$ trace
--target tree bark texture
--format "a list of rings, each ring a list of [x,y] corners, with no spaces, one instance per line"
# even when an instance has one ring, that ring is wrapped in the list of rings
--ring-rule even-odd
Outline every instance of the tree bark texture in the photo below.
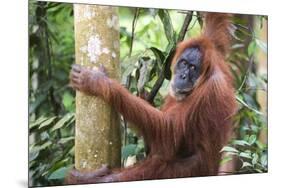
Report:
[[[100,168],[102,164],[108,164],[112,167],[120,167],[121,158],[121,153],[120,122],[120,118],[118,114],[112,107],[108,106],[105,102],[98,98],[93,96],[88,96],[80,92],[76,92],[76,117],[75,140],[75,167],[79,170],[94,170]],[[90,5],[74,4],[74,11],[75,47],[75,53],[76,63],[88,67],[98,67],[102,64],[107,71],[108,76],[114,79],[120,79],[119,52],[119,26],[117,9],[113,7]]]

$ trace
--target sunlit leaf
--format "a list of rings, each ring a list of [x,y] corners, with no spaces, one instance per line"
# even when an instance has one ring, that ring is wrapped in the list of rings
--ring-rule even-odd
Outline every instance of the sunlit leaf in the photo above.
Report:
[[[238,154],[240,155],[239,156],[244,158],[251,159],[252,159],[251,154],[250,153],[242,152]]]
[[[248,55],[249,57],[253,55],[256,51],[256,48],[257,44],[255,40],[252,40],[248,47]]]
[[[267,155],[262,155],[260,159],[260,161],[263,166],[267,166]]]
[[[64,107],[68,110],[70,110],[72,106],[74,101],[74,97],[68,92],[65,92],[63,96],[63,101]]]
[[[32,161],[36,159],[39,154],[39,151],[31,151],[30,153],[29,151],[29,155],[28,158],[29,156],[29,161]]]
[[[252,167],[252,164],[251,164],[247,162],[243,162],[242,167],[240,168],[251,167]]]
[[[48,119],[47,117],[41,116],[41,117],[34,121],[33,123],[29,124],[29,128],[31,129],[39,125]]]
[[[32,147],[30,147],[30,152],[37,152],[45,149],[51,145],[53,143],[50,141],[49,141],[45,142],[45,143],[41,145],[37,145]]]
[[[47,126],[50,126],[55,119],[56,117],[57,116],[50,118],[42,123],[39,127],[39,129],[41,129]]]
[[[252,162],[253,165],[257,164],[259,157],[257,153],[253,153],[253,157]]]
[[[72,117],[73,119],[74,115],[73,113],[69,113],[67,114],[54,125],[51,129],[51,131],[54,131],[63,127],[67,121],[68,122]]]
[[[256,43],[261,50],[266,53],[267,53],[267,44],[261,40],[257,39],[256,40],[255,39]]]
[[[257,138],[256,135],[251,135],[249,138],[249,143],[250,145],[254,144]]]
[[[225,152],[229,152],[238,153],[238,150],[232,147],[228,146],[224,146],[221,151]]]
[[[249,146],[250,144],[244,140],[235,140],[234,139],[233,144],[243,146]]]
[[[73,136],[69,136],[71,137],[61,138],[59,141],[59,143],[64,144],[72,140],[74,140],[75,137]]]

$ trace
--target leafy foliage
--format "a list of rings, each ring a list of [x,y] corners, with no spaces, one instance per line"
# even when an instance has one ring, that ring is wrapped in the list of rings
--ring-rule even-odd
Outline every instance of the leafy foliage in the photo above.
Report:
[[[29,167],[30,185],[34,186],[47,185],[57,185],[62,183],[66,170],[71,167],[74,162],[73,154],[74,150],[74,113],[75,109],[74,102],[74,93],[68,86],[68,73],[70,69],[70,65],[74,63],[74,52],[73,15],[72,5],[68,4],[52,3],[29,1],[29,96],[29,141],[30,145],[29,150]]]
[[[235,118],[235,128],[234,126],[235,135],[234,139],[230,142],[229,146],[225,147],[222,151],[226,152],[228,158],[238,160],[237,165],[237,173],[267,172],[267,121],[266,117],[267,107],[267,76],[266,67],[262,67],[262,62],[257,61],[263,55],[266,59],[267,51],[267,45],[258,37],[261,27],[253,27],[256,25],[263,25],[258,23],[260,22],[264,23],[264,17],[254,16],[256,17],[244,16],[239,15],[235,17],[234,24],[235,32],[232,33],[235,40],[232,51],[229,58],[229,62],[231,63],[232,71],[235,78],[236,89],[236,97],[237,101],[240,105],[239,110]],[[259,103],[263,103],[263,106]]]
[[[75,109],[75,93],[68,86],[68,77],[70,65],[74,63],[73,9],[71,4],[30,1],[29,20],[29,130],[29,170],[30,182],[32,186],[49,185],[61,185],[66,173],[73,165]],[[169,81],[171,74],[169,67],[169,62],[178,41],[184,38],[192,37],[200,33],[202,22],[199,12],[119,7],[121,63],[122,73],[122,83],[134,94],[147,100],[157,107],[161,105],[168,92]],[[230,143],[221,150],[226,154],[221,163],[223,165],[238,160],[236,173],[267,172],[267,134],[266,105],[267,77],[266,68],[262,74],[260,56],[266,56],[267,50],[266,42],[259,37],[265,25],[265,16],[245,16],[237,15],[233,21],[232,35],[234,39],[231,53],[228,57],[235,81],[238,102],[240,106],[237,115],[235,116],[234,135]],[[123,165],[126,166],[126,161],[131,157],[135,157],[137,161],[146,158],[145,145],[142,138],[132,128],[128,128],[128,122],[123,119],[122,124],[124,136],[122,152]],[[187,33],[181,33],[185,24]],[[191,22],[185,22],[189,17]]]

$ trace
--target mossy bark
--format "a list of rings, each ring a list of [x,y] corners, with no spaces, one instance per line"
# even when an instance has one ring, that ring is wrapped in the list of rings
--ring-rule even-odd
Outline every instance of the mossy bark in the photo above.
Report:
[[[112,167],[120,167],[121,148],[120,127],[119,125],[120,119],[118,114],[115,110],[100,99],[96,97],[86,95],[80,92],[76,92],[76,118],[75,141],[75,167],[79,170],[94,170],[100,168],[102,164],[108,164]],[[119,28],[118,17],[116,8],[104,6],[74,4],[75,52],[76,63],[81,65],[90,67],[103,65],[106,69],[109,76],[114,79],[119,79],[120,75],[119,58]]]

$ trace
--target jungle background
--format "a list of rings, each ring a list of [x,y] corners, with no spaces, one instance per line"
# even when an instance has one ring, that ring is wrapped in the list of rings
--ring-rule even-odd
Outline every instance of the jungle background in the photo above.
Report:
[[[31,186],[61,185],[67,171],[73,167],[74,159],[75,93],[69,86],[68,76],[71,66],[75,62],[73,16],[73,4],[46,2],[39,2],[31,0],[29,4],[29,95],[29,181]],[[267,149],[267,16],[235,15],[233,21],[231,32],[233,39],[233,44],[228,60],[235,79],[236,97],[239,108],[234,120],[234,130],[233,139],[222,150],[224,156],[221,162],[221,174],[235,174],[267,172],[267,160],[268,156]],[[194,11],[166,10],[119,7],[120,39],[120,58],[122,74],[121,83],[133,93],[153,103],[157,108],[161,105],[165,96],[167,95],[170,75],[169,66],[169,60],[178,41],[199,35],[203,24],[202,13]],[[145,150],[142,138],[127,126],[127,122],[122,121],[122,165],[126,167],[145,157]]]

